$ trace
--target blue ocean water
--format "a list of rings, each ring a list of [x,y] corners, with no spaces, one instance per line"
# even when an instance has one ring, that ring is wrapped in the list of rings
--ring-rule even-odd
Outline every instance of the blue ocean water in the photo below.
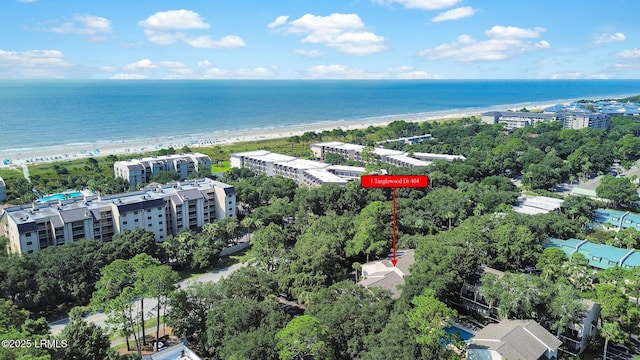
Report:
[[[74,80],[0,80],[0,149],[29,148],[101,141],[115,141],[210,133],[247,129],[274,128],[287,129],[301,124],[452,110],[474,109],[560,100],[640,94],[640,80],[434,80],[418,81],[370,80],[348,81],[259,80],[239,81],[152,81]]]

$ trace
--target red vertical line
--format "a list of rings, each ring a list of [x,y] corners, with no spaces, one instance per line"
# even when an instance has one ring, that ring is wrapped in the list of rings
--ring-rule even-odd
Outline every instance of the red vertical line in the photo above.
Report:
[[[394,186],[393,191],[393,225],[392,236],[393,256],[394,265],[395,267],[396,253],[396,189]]]

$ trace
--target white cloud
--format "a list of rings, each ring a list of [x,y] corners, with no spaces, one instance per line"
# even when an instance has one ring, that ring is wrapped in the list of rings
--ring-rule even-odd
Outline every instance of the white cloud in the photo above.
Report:
[[[224,48],[231,48],[242,47],[246,45],[243,39],[237,36],[230,35],[226,36],[219,40],[215,40],[208,36],[201,36],[190,38],[184,38],[184,42],[194,47],[199,48],[217,49]]]
[[[177,30],[202,29],[207,29],[211,26],[204,22],[201,16],[197,13],[190,10],[180,9],[182,10],[169,10],[171,11],[158,12],[150,16],[144,20],[137,23],[139,25],[146,29],[158,31]]]
[[[148,75],[136,74],[117,74],[109,78],[111,79],[122,80],[133,80],[148,79],[149,77]]]
[[[0,78],[56,78],[79,77],[85,75],[84,70],[73,63],[66,60],[64,55],[61,51],[55,50],[4,51],[0,49]]]
[[[153,63],[150,59],[144,59],[124,66],[123,69],[127,71],[151,70],[153,70],[158,69],[158,65]]]
[[[143,59],[134,63],[128,64],[121,69],[128,72],[141,73],[139,72],[148,73],[152,73],[156,77],[166,77],[170,76],[174,78],[184,78],[193,76],[194,72],[186,65],[180,62],[174,61],[153,61],[149,59]]]
[[[268,24],[267,27],[270,28],[275,28],[279,26],[284,25],[288,20],[289,16],[278,16],[273,22]]]
[[[398,79],[439,79],[443,78],[439,75],[430,73],[425,71],[418,70],[416,71],[407,72],[403,73],[400,73],[395,76]]]
[[[610,78],[606,75],[602,74],[585,74],[578,72],[573,72],[569,73],[557,73],[550,76],[550,79],[606,79]]]
[[[16,0],[17,2],[28,3],[33,3],[39,1],[37,0]]]
[[[357,14],[345,14],[335,13],[328,16],[316,16],[312,14],[307,14],[295,20],[289,22],[280,20],[283,17],[278,17],[272,24],[277,22],[281,31],[287,34],[292,34],[304,36],[302,43],[321,44],[328,47],[334,48],[338,51],[343,53],[364,55],[379,52],[386,49],[385,38],[366,30],[363,22]]]
[[[318,50],[311,50],[299,49],[295,49],[293,52],[297,54],[305,56],[310,58],[314,58],[319,57],[323,55],[323,52],[322,52]]]
[[[332,79],[360,79],[381,78],[381,75],[371,74],[359,69],[352,68],[339,64],[334,64],[332,65],[319,65],[311,67],[307,71],[307,75],[309,78]]]
[[[550,44],[546,40],[541,40],[536,42],[523,40],[523,38],[534,38],[539,36],[545,29],[539,27],[532,29],[526,29],[514,27],[495,26],[484,32],[490,39],[482,41],[475,40],[469,35],[465,34],[461,35],[453,42],[439,45],[434,48],[420,51],[417,55],[426,56],[432,60],[436,60],[452,58],[462,61],[488,61],[501,60],[509,58],[525,52],[550,48]]]
[[[622,33],[617,32],[619,33],[611,34],[601,34],[596,36],[594,40],[595,44],[599,45],[608,43],[625,41],[626,40],[626,36]]]
[[[485,31],[486,35],[491,38],[506,38],[510,39],[517,38],[535,38],[539,37],[541,33],[546,31],[546,29],[539,27],[532,29],[526,29],[517,27],[507,26],[494,26],[490,29]]]
[[[638,48],[633,48],[635,49],[625,50],[614,54],[615,57],[622,58],[640,58],[640,49]]]
[[[159,45],[170,45],[180,41],[193,47],[200,48],[215,49],[245,47],[245,41],[237,35],[228,35],[216,40],[207,35],[197,36],[192,36],[187,32],[190,30],[196,30],[209,29],[211,25],[203,21],[202,15],[190,10],[180,9],[154,13],[145,20],[137,22],[139,26],[143,27],[145,35],[150,42]]]
[[[197,66],[200,67],[209,67],[213,66],[213,64],[207,60],[205,60],[197,63]]]
[[[458,20],[464,18],[472,16],[478,11],[469,6],[461,7],[446,11],[438,15],[431,20],[433,22],[440,22],[445,21]]]
[[[391,4],[396,3],[401,5],[408,9],[431,10],[435,10],[447,8],[454,6],[462,0],[374,0],[374,2],[385,4]]]
[[[236,71],[236,75],[241,78],[269,78],[274,77],[275,73],[271,69],[264,67],[249,68],[251,69],[241,68]]]
[[[58,26],[53,27],[45,30],[52,32],[62,34],[76,34],[89,36],[91,40],[104,40],[104,35],[109,33],[112,31],[111,26],[111,21],[108,19],[94,15],[88,14],[81,14],[73,16],[73,21],[64,22]]]
[[[215,67],[212,67],[207,69],[202,73],[200,77],[204,79],[206,79],[227,78],[229,73],[225,70],[220,69]]]

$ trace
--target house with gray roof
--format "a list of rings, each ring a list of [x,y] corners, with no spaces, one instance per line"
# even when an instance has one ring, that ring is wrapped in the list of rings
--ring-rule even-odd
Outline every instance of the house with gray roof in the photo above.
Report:
[[[558,355],[558,350],[562,342],[533,320],[504,320],[496,324],[492,324],[488,325],[477,333],[473,338],[468,341],[466,359],[473,360],[528,360],[557,359]]]
[[[362,275],[365,279],[359,282],[360,285],[366,287],[377,287],[389,290],[394,298],[400,298],[400,291],[399,286],[404,285],[404,276],[411,274],[409,268],[415,261],[413,248],[410,250],[401,250],[397,252],[397,262],[395,267],[391,261],[393,257],[389,256],[383,260],[372,261],[362,265]]]

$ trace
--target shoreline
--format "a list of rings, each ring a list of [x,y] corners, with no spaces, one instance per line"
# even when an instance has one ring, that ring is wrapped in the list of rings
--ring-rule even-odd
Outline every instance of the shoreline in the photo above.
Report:
[[[419,123],[479,116],[486,111],[497,111],[518,110],[524,107],[530,110],[541,110],[552,105],[568,103],[582,99],[593,100],[612,98],[610,95],[594,97],[499,105],[481,108],[456,109],[437,111],[391,115],[354,119],[333,120],[304,124],[231,131],[219,131],[212,133],[169,135],[151,138],[123,140],[108,140],[30,148],[0,149],[0,168],[12,168],[27,165],[73,160],[94,157],[105,157],[111,155],[124,155],[136,153],[147,153],[171,147],[179,149],[184,146],[193,147],[205,147],[222,146],[234,143],[276,139],[302,135],[310,131],[316,132],[329,131],[336,129],[348,130],[361,129],[371,126],[385,126],[394,121],[402,121]],[[617,99],[634,95],[616,95]],[[2,164],[5,159],[11,160],[10,164]]]

